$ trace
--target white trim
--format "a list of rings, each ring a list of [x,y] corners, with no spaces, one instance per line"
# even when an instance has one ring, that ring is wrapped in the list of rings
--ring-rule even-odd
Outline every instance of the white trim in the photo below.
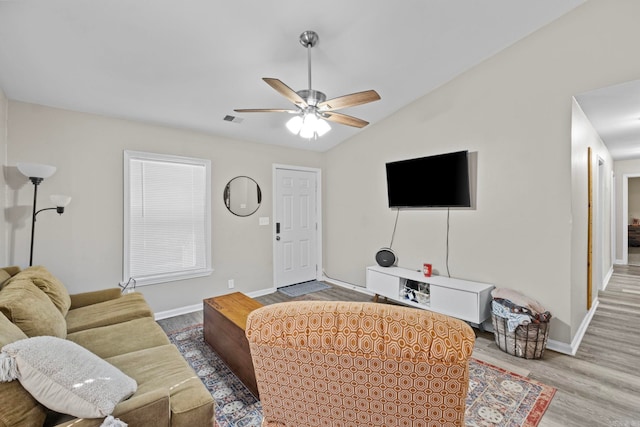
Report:
[[[606,286],[607,287],[612,276],[614,271],[613,266],[611,266],[611,267],[605,276],[605,277],[603,280],[603,285],[602,290],[606,290]]]
[[[201,303],[192,305],[164,311],[155,313],[154,314],[155,321],[163,319],[177,316],[194,312],[201,311],[203,310],[203,304]]]
[[[587,314],[584,318],[578,330],[571,343],[571,344],[553,340],[548,340],[547,348],[554,351],[570,355],[575,356],[582,341],[589,325],[594,315],[599,304],[599,300],[596,300]]]
[[[208,159],[135,151],[123,150],[123,167],[124,171],[123,182],[123,261],[122,270],[123,278],[122,282],[126,282],[131,278],[130,265],[130,209],[131,203],[130,184],[130,168],[132,160],[147,161],[154,161],[166,163],[174,163],[188,165],[194,165],[204,167],[205,173],[205,187],[204,191],[205,203],[204,257],[206,265],[200,268],[160,274],[142,277],[134,277],[137,286],[142,286],[207,276],[213,272],[211,254],[211,165],[211,161]]]
[[[279,164],[272,164],[272,230],[272,248],[273,284],[276,285],[276,262],[275,258],[276,250],[275,230],[276,224],[276,186],[277,188],[276,171],[282,169],[298,171],[311,172],[316,174],[316,208],[317,214],[316,259],[317,268],[316,273],[316,280],[322,280],[323,262],[323,242],[322,238],[323,234],[322,197],[322,170],[317,168]]]
[[[151,285],[195,278],[201,277],[210,276],[214,270],[211,268],[206,269],[195,270],[173,273],[168,273],[156,276],[140,277],[135,278],[135,286],[146,286]],[[127,283],[123,281],[121,284]]]
[[[264,289],[247,293],[245,293],[245,295],[251,298],[261,297],[262,296],[266,295],[271,294],[277,291],[277,289],[278,288],[272,287]]]
[[[616,192],[617,186],[615,173],[612,169],[611,173],[610,192],[611,199],[610,202],[611,203],[610,222],[610,237],[611,251],[610,257],[612,264],[617,262],[616,258],[617,244],[617,232],[616,225],[617,217],[616,196]]]
[[[155,321],[168,318],[199,311],[203,311],[203,303],[200,303],[168,310],[160,312],[154,313]],[[254,298],[270,294],[275,292],[278,290],[273,287],[244,294],[251,298]]]
[[[341,281],[327,277],[323,275],[320,280],[339,286],[347,289],[352,290],[368,295],[374,296],[375,294],[364,287]]]
[[[636,173],[630,174],[624,174],[622,184],[623,188],[622,193],[622,222],[621,226],[622,230],[622,247],[623,251],[622,264],[627,266],[628,262],[628,195],[628,182],[629,178],[636,178],[640,177],[640,174]]]

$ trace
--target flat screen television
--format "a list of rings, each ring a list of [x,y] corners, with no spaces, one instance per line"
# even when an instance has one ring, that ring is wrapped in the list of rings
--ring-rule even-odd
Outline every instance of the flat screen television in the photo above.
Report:
[[[386,163],[388,201],[390,208],[421,208],[444,207],[471,207],[469,178],[468,151],[455,152],[394,162]]]

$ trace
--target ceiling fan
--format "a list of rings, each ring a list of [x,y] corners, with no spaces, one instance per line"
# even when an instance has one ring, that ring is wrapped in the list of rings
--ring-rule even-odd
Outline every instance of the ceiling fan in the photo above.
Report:
[[[312,89],[311,81],[311,48],[318,44],[319,37],[315,31],[305,31],[300,36],[299,41],[307,49],[308,57],[308,89],[295,91],[278,79],[274,78],[262,78],[265,82],[295,105],[296,109],[234,109],[235,112],[243,113],[264,112],[274,112],[295,114],[295,116],[287,122],[287,127],[291,132],[307,139],[316,138],[330,130],[330,126],[325,120],[353,127],[362,128],[369,124],[367,121],[335,111],[379,100],[381,96],[374,90],[368,90],[338,97],[327,100],[325,93]]]

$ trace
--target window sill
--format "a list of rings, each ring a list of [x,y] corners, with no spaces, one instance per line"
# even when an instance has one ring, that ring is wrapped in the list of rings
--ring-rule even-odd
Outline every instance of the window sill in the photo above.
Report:
[[[164,283],[184,280],[196,278],[201,277],[210,276],[214,270],[210,268],[204,269],[195,271],[164,274],[162,275],[139,277],[135,278],[135,286],[145,286]]]

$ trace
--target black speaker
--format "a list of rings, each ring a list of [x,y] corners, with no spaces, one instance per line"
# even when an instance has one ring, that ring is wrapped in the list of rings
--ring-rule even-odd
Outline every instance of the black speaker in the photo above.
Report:
[[[376,261],[380,266],[385,267],[389,267],[393,266],[397,263],[397,259],[394,252],[391,248],[382,248],[376,253],[375,257]]]

